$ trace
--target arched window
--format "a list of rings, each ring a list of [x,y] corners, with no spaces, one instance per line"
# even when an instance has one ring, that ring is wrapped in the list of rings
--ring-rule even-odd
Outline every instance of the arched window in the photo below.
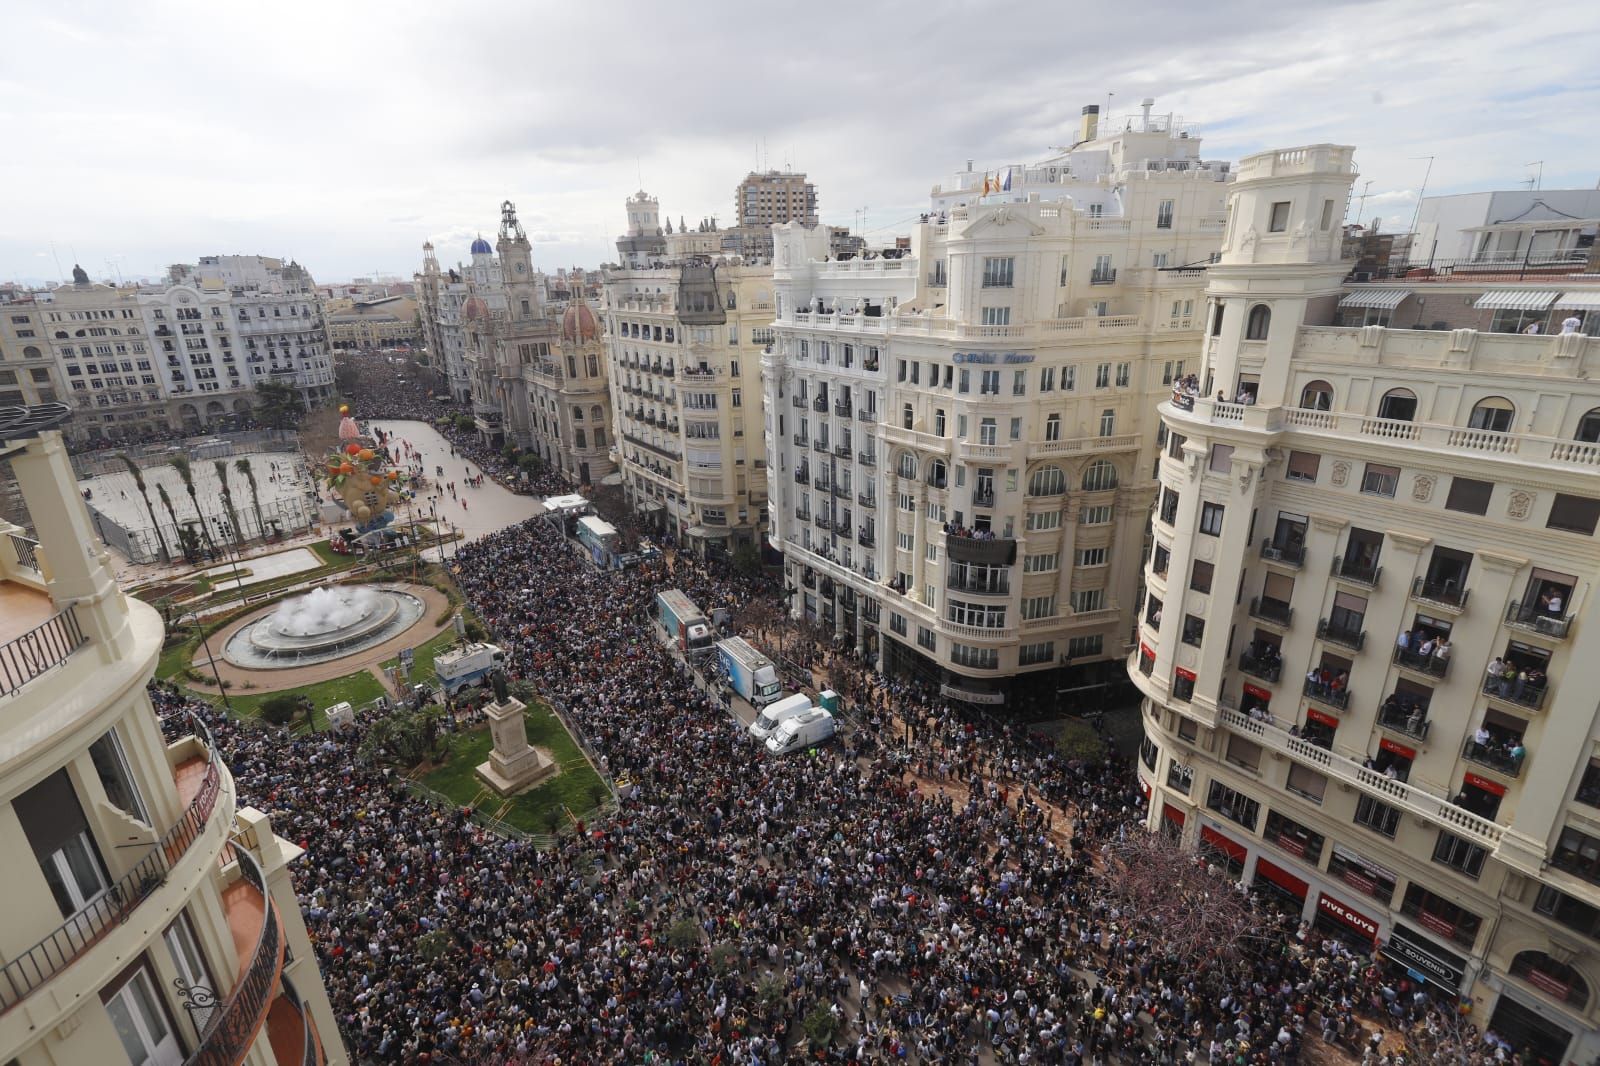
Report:
[[[28,346],[23,349],[23,354],[25,359],[41,358],[41,354],[40,349],[35,346]]]
[[[1039,468],[1030,476],[1028,486],[1028,495],[1036,497],[1062,495],[1066,490],[1065,472],[1058,466],[1051,464]]]
[[[1378,417],[1386,419],[1409,422],[1414,420],[1417,409],[1417,398],[1410,390],[1403,388],[1396,388],[1387,392],[1379,402]]]
[[[1082,482],[1082,488],[1085,492],[1110,490],[1117,487],[1117,476],[1115,467],[1110,461],[1101,459],[1091,464],[1084,471]]]
[[[1315,380],[1305,385],[1302,391],[1299,405],[1301,409],[1324,411],[1331,410],[1333,395],[1332,385],[1323,380]]]
[[[1482,399],[1473,407],[1469,421],[1469,428],[1498,432],[1508,432],[1511,428],[1516,410],[1511,402],[1502,397],[1495,396]]]
[[[584,412],[581,406],[574,406],[572,409],[572,416],[575,421],[582,421],[584,418]]]
[[[934,459],[929,462],[927,480],[929,485],[938,488],[944,488],[947,483],[947,468],[945,462],[941,459]]]
[[[1245,340],[1266,340],[1270,326],[1271,314],[1269,307],[1264,304],[1257,304],[1250,309],[1247,320]]]
[[[1543,951],[1530,950],[1517,953],[1513,960],[1510,973],[1544,992],[1551,997],[1581,1010],[1586,1007],[1589,997],[1588,981],[1575,968],[1552,957]]]
[[[911,453],[902,453],[899,457],[897,471],[899,477],[907,479],[915,479],[917,475],[917,462]]]
[[[1586,413],[1579,422],[1575,436],[1575,441],[1592,443],[1600,442],[1600,408],[1595,408]]]
[[[597,422],[604,422],[603,410],[602,407],[598,405],[594,405],[591,409],[591,419]]]

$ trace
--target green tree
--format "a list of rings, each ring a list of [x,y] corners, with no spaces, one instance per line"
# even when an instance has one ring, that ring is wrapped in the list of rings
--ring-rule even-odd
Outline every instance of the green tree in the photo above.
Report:
[[[227,514],[236,549],[241,546],[241,534],[236,510],[234,505],[229,478],[229,468],[226,460],[219,459],[214,461],[214,468],[221,486],[221,496],[225,512]]]
[[[255,414],[258,420],[271,427],[280,429],[291,428],[304,412],[304,406],[299,393],[291,386],[277,381],[262,381],[255,386],[256,407]]]
[[[178,473],[198,517],[201,535],[209,553],[214,557],[216,552],[203,512],[200,507],[191,466],[186,456],[176,456],[169,460],[170,464]]]
[[[1102,739],[1089,723],[1076,719],[1067,721],[1057,741],[1057,750],[1065,758],[1086,761],[1098,760],[1103,754],[1105,746]]]
[[[827,1003],[820,1003],[804,1017],[802,1025],[813,1048],[824,1048],[831,1044],[839,1029],[839,1020]]]
[[[758,549],[752,543],[746,542],[740,544],[735,550],[732,556],[732,566],[743,575],[751,576],[759,572],[761,565],[761,557]]]
[[[270,696],[263,700],[259,707],[260,718],[272,724],[279,726],[288,726],[300,709],[300,704],[296,694],[286,692]]]
[[[157,494],[169,516],[172,525],[181,545],[183,540],[182,529],[176,516],[174,507],[165,486],[157,483]],[[179,550],[182,550],[186,560],[192,563],[194,559],[193,552],[185,547]]]
[[[160,545],[163,561],[171,561],[171,555],[159,525],[159,521],[154,510],[141,469],[133,459],[125,453],[120,453],[115,457],[124,464],[132,476],[138,491],[146,507],[152,522],[152,527]]]
[[[241,457],[235,461],[234,467],[246,480],[251,496],[253,511],[257,520],[258,528],[258,534],[264,539],[269,532],[264,521],[259,498],[258,485],[249,457]]]
[[[676,950],[686,950],[699,944],[701,939],[701,930],[698,924],[690,917],[682,917],[671,923],[666,932],[666,938],[668,945]]]

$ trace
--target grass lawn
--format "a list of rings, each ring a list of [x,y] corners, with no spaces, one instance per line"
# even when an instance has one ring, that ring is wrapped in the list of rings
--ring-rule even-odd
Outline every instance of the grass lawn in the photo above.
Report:
[[[564,806],[581,819],[596,806],[595,793],[605,785],[555,715],[540,702],[530,704],[526,716],[529,743],[549,750],[561,768],[561,774],[536,788],[511,799],[511,807],[500,817],[517,828],[530,833],[546,833],[551,830],[550,811],[560,811],[561,825],[567,822]],[[466,807],[486,791],[481,807],[492,815],[506,802],[484,785],[474,772],[477,765],[487,760],[493,742],[487,727],[452,738],[444,764],[424,777],[422,783]]]
[[[304,687],[278,690],[242,691],[233,688],[227,692],[234,716],[241,718],[257,718],[262,701],[281,692],[307,695],[313,700],[315,725],[318,730],[326,728],[325,708],[345,700],[358,707],[386,694],[385,689],[369,671],[362,671]],[[219,708],[223,706],[221,697],[213,692],[201,691],[188,686],[182,686],[189,695],[207,701]],[[305,732],[303,720],[296,718],[295,732]]]
[[[329,540],[320,540],[307,545],[323,562],[327,566],[337,566],[342,567],[351,565],[355,558],[351,555],[342,555],[332,551]]]
[[[435,656],[448,649],[456,639],[454,629],[447,628],[415,649],[414,660],[411,675],[413,679],[430,677],[433,673]],[[398,656],[385,660],[381,665],[385,670],[397,665],[399,661]]]

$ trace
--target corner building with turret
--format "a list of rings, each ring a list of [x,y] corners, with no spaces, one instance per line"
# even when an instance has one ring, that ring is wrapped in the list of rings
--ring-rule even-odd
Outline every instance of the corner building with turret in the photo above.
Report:
[[[1237,166],[1221,258],[1207,270],[1200,380],[1160,403],[1158,486],[1129,675],[1144,695],[1139,777],[1149,800],[1148,824],[1205,851],[1253,890],[1274,895],[1322,932],[1374,953],[1388,972],[1470,1002],[1472,1018],[1536,1062],[1589,1061],[1600,1049],[1600,758],[1595,755],[1600,618],[1590,597],[1600,556],[1600,342],[1582,334],[1491,333],[1490,308],[1584,302],[1600,287],[1585,277],[1403,272],[1383,286],[1352,284],[1339,233],[1356,170],[1351,147],[1324,144],[1254,155]],[[1385,311],[1425,301],[1434,318],[1482,315],[1476,327],[1390,329]]]

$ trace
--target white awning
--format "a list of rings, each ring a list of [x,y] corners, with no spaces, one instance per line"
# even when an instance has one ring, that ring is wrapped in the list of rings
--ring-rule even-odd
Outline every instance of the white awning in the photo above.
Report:
[[[1474,309],[1503,310],[1512,310],[1537,312],[1547,310],[1557,297],[1557,293],[1552,291],[1492,290],[1484,293],[1474,304]]]
[[[1367,308],[1385,310],[1394,310],[1413,290],[1402,288],[1378,287],[1360,289],[1349,292],[1341,300],[1339,306],[1343,308]]]
[[[1583,292],[1568,292],[1562,295],[1554,304],[1555,309],[1566,310],[1600,310],[1600,290]]]

